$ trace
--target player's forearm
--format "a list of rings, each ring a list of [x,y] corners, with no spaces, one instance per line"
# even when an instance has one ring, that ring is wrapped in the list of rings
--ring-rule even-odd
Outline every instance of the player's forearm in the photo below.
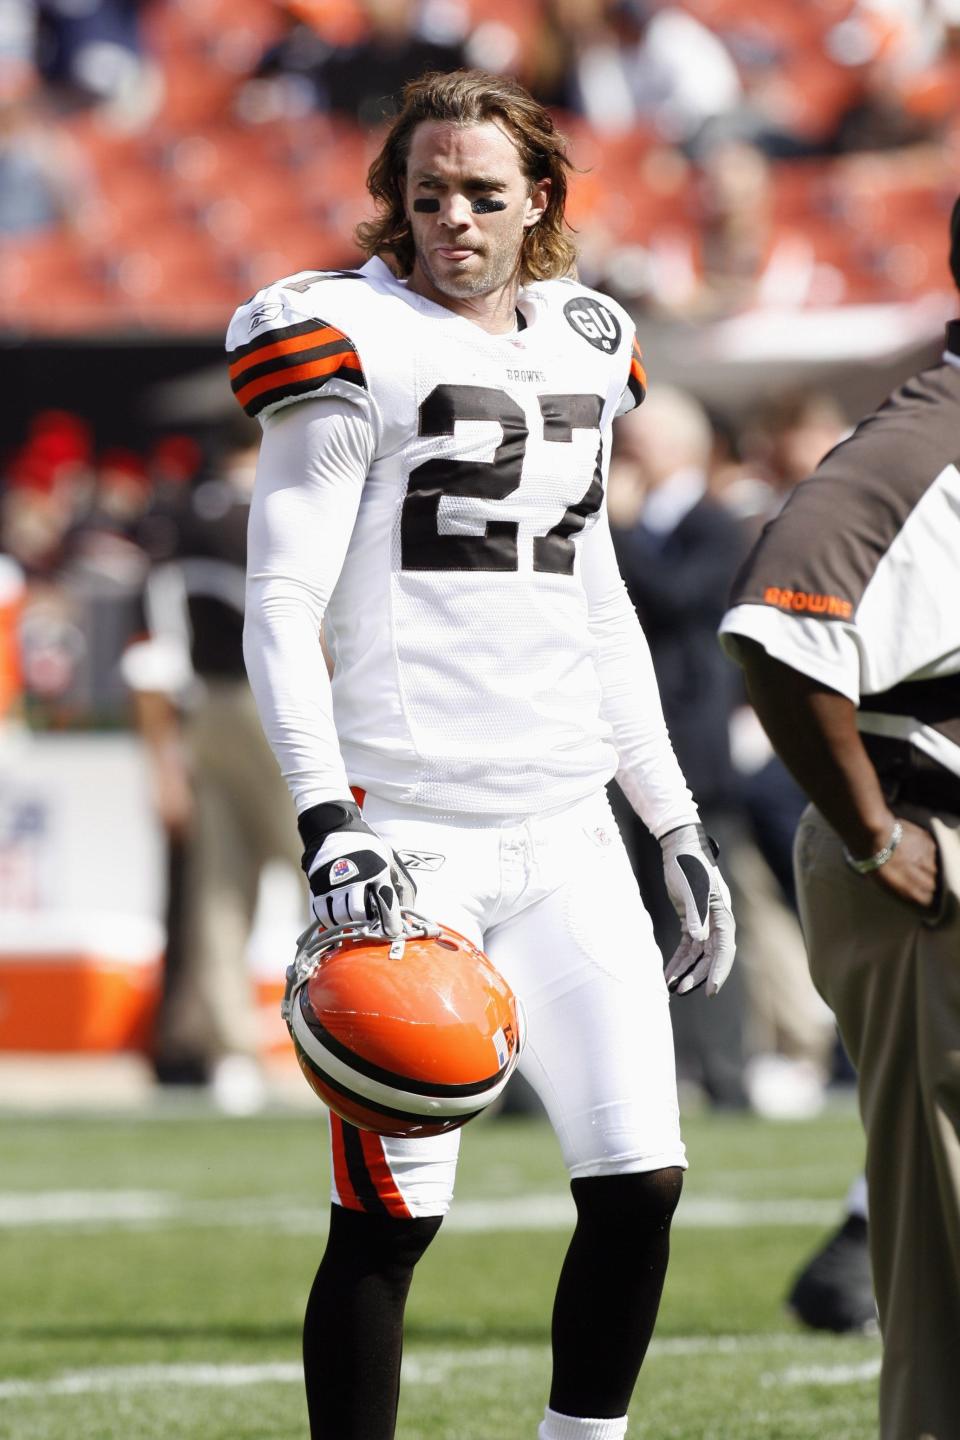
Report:
[[[656,837],[681,825],[698,822],[699,814],[674,753],[665,722],[648,644],[616,567],[608,530],[599,529],[591,535],[584,553],[585,579],[590,606],[590,625],[597,647],[597,667],[602,690],[602,715],[610,725],[619,758],[617,780],[633,808]]]
[[[878,852],[888,842],[895,819],[884,797],[875,770],[864,747],[856,725],[856,706],[847,698],[770,657],[758,644],[744,642],[742,657],[750,700],[778,755],[854,856],[865,856]]]
[[[319,621],[310,602],[282,582],[255,582],[249,582],[244,635],[244,655],[248,675],[262,725],[299,813],[314,805],[345,798],[350,790],[335,731],[331,687],[320,643]]]

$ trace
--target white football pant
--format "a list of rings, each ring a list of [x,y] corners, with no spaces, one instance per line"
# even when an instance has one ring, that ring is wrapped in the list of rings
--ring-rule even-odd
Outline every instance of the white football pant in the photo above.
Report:
[[[365,796],[362,816],[407,862],[418,889],[416,911],[454,929],[482,948],[523,1002],[528,1036],[518,1068],[539,1095],[556,1133],[571,1179],[687,1166],[680,1134],[672,1033],[661,955],[604,792],[561,811],[520,821],[481,816],[450,816]],[[451,1203],[461,1131],[410,1141],[361,1132],[331,1115],[333,1199],[342,1206],[405,1217],[443,1215]]]

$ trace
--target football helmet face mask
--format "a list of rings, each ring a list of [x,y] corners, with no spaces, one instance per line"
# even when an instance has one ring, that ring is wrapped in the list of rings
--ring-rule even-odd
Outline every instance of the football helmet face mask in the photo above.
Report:
[[[295,962],[288,970],[282,1013],[290,1031],[300,1066],[313,1091],[339,1116],[353,1125],[387,1136],[410,1138],[439,1134],[459,1127],[485,1109],[503,1090],[518,1061],[525,1035],[525,1020],[521,1004],[494,966],[476,946],[455,932],[405,910],[403,935],[392,940],[372,925],[348,925],[326,930],[314,925],[300,937]]]

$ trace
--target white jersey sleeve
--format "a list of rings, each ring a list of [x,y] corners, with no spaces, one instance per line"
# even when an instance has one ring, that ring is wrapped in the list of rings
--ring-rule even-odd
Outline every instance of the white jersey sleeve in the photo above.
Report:
[[[299,812],[313,805],[349,796],[350,787],[337,741],[330,684],[320,646],[320,628],[351,539],[364,483],[375,450],[372,423],[355,405],[331,394],[282,409],[265,423],[249,524],[244,657],[263,726]]]
[[[611,729],[619,761],[616,778],[632,807],[657,839],[680,825],[696,823],[700,817],[675,755],[666,726],[648,644],[618,569],[605,508],[582,544],[583,581],[588,600],[590,630],[597,647],[597,666],[602,692],[601,712]]]

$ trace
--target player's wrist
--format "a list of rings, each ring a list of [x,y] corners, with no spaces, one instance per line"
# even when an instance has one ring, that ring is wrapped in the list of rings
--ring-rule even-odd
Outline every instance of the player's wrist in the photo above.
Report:
[[[308,808],[300,813],[297,820],[298,829],[304,846],[305,857],[314,855],[330,833],[344,830],[373,833],[361,816],[359,806],[352,800],[325,802]]]
[[[860,875],[869,874],[887,864],[903,839],[903,827],[900,819],[895,819],[885,841],[872,853],[864,857],[858,857],[852,854],[848,847],[843,846],[843,856],[848,866]]]
[[[668,854],[682,845],[696,843],[705,858],[711,860],[715,865],[719,852],[719,846],[715,839],[709,835],[701,821],[692,821],[672,828],[658,838],[663,853]]]

